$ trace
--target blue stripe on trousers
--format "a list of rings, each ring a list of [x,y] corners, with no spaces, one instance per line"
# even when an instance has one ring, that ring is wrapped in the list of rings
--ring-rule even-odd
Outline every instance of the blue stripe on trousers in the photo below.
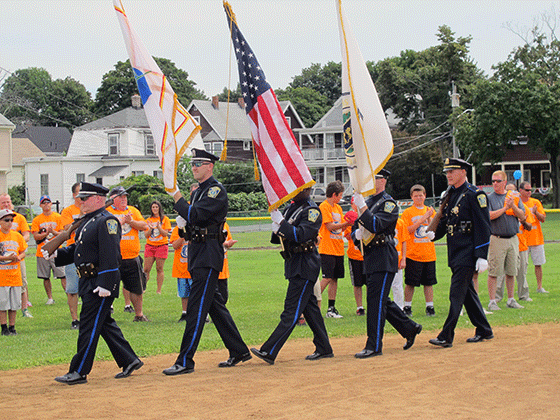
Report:
[[[97,328],[99,320],[100,314],[106,299],[104,298],[103,298],[99,307],[98,313],[97,313],[92,331],[88,345],[81,362],[78,368],[77,372],[80,373],[81,370],[89,352],[94,338],[95,332]]]

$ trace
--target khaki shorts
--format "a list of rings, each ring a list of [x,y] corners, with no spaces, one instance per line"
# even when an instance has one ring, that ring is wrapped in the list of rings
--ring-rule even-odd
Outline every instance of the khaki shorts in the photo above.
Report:
[[[490,243],[488,251],[489,276],[498,277],[505,275],[512,276],[517,276],[519,256],[519,241],[517,235],[515,235],[510,238],[500,238],[492,234],[490,238]]]
[[[535,246],[529,246],[529,252],[531,256],[532,263],[536,266],[541,266],[545,264],[546,262],[545,254],[544,245],[537,245]]]
[[[65,273],[63,267],[57,267],[53,260],[47,260],[41,257],[37,257],[37,277],[41,279],[50,280],[51,269],[53,273],[53,276],[60,279],[65,277]]]

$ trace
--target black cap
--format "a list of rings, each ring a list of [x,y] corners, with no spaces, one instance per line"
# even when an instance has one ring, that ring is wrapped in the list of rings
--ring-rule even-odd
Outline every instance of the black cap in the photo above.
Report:
[[[391,174],[389,170],[383,168],[374,176],[377,178],[383,178],[388,179]]]
[[[128,195],[128,194],[123,186],[117,186],[113,188],[112,188],[109,195],[110,197],[114,195]]]
[[[80,186],[80,190],[77,195],[77,198],[81,198],[96,195],[100,195],[105,196],[109,190],[105,187],[101,185],[96,183],[92,183],[82,182]]]
[[[192,156],[191,160],[194,161],[199,161],[212,162],[212,163],[219,160],[220,159],[216,156],[206,151],[201,149],[197,149],[193,148],[192,151]]]
[[[456,158],[446,158],[444,162],[443,170],[444,172],[455,169],[463,169],[469,171],[472,167],[472,165],[466,161],[462,159]]]

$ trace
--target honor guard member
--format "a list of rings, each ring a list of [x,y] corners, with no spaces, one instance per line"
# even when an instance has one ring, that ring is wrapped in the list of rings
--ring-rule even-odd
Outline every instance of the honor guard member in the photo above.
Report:
[[[449,313],[442,330],[436,338],[428,341],[434,345],[444,347],[451,347],[454,339],[454,331],[460,315],[461,310],[464,305],[471,322],[476,328],[475,336],[466,340],[469,342],[478,342],[493,338],[493,333],[484,313],[482,306],[472,280],[474,272],[483,272],[488,268],[487,257],[491,227],[486,193],[471,184],[467,180],[467,171],[471,169],[472,165],[461,159],[449,158],[445,160],[443,169],[446,175],[449,187],[443,199],[442,205],[435,218],[441,217],[435,229],[435,240],[439,239],[447,234],[448,264],[452,272],[450,291],[450,306]]]
[[[225,300],[217,290],[218,278],[224,262],[224,249],[223,244],[226,238],[223,229],[228,209],[228,201],[226,189],[213,177],[213,167],[218,158],[204,150],[192,149],[191,165],[194,178],[199,182],[199,187],[191,195],[190,205],[182,196],[178,189],[170,193],[176,202],[174,208],[185,221],[186,239],[189,243],[188,248],[188,268],[193,281],[188,302],[185,329],[179,354],[174,365],[162,372],[167,375],[175,375],[193,372],[195,364],[193,360],[208,314],[210,315],[220,336],[229,352],[229,360],[220,363],[218,367],[231,367],[248,360],[252,357],[225,305]]]
[[[375,176],[375,186],[376,194],[369,197],[366,202],[360,193],[354,193],[354,202],[359,210],[360,216],[353,232],[353,238],[363,243],[357,247],[363,246],[364,264],[367,286],[367,333],[368,337],[365,348],[354,356],[361,359],[381,355],[384,327],[386,319],[407,341],[402,349],[406,350],[413,346],[416,336],[422,331],[422,326],[408,318],[397,304],[388,297],[394,277],[398,270],[398,254],[395,246],[394,235],[399,213],[398,206],[392,197],[384,191],[390,172],[383,168]]]
[[[252,353],[268,363],[273,364],[280,350],[297,324],[302,312],[314,335],[315,352],[307,356],[306,360],[314,360],[333,357],[333,352],[316,298],[313,292],[316,281],[320,271],[320,259],[316,245],[317,238],[322,222],[321,212],[316,204],[309,199],[311,188],[306,188],[300,192],[286,209],[283,216],[277,209],[271,212],[273,236],[271,242],[278,244],[282,241],[283,245],[282,255],[285,260],[285,276],[289,283],[280,322],[269,338],[259,349],[251,348]]]
[[[105,341],[119,367],[124,369],[114,377],[123,379],[144,365],[138,357],[111,316],[111,305],[118,296],[120,279],[119,271],[121,228],[118,219],[105,210],[105,200],[108,189],[100,185],[82,182],[78,196],[82,202],[83,221],[76,231],[74,244],[56,251],[50,256],[47,251],[43,250],[45,258],[54,258],[57,266],[63,266],[74,263],[77,269],[79,278],[79,294],[82,300],[77,351],[71,362],[68,374],[54,378],[56,381],[71,385],[87,382],[87,376],[91,370],[100,334]]]

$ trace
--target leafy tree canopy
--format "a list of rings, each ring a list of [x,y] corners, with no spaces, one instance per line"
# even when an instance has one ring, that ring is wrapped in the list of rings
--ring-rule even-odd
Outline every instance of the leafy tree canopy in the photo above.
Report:
[[[119,60],[114,69],[103,75],[101,86],[97,90],[95,101],[94,110],[98,117],[102,117],[116,112],[131,106],[131,98],[134,94],[138,94],[138,89],[130,63],[130,59],[123,62]],[[179,101],[186,107],[194,99],[207,99],[203,92],[195,88],[196,83],[188,79],[188,73],[176,67],[175,63],[168,59],[154,57],[154,59],[168,80],[177,96]]]

